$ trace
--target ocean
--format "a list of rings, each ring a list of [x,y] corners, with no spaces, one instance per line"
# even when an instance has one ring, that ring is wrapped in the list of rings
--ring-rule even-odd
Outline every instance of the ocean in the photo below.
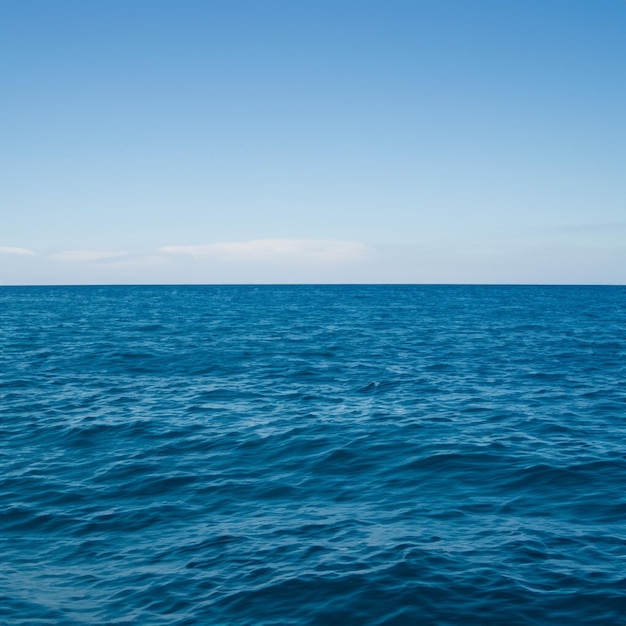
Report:
[[[626,625],[626,287],[563,286],[170,286],[0,287],[0,624],[231,625]]]

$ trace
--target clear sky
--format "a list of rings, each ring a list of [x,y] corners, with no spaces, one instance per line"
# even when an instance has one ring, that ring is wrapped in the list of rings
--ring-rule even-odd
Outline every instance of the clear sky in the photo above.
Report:
[[[0,0],[0,284],[135,283],[379,283],[626,283],[626,1],[615,0]]]

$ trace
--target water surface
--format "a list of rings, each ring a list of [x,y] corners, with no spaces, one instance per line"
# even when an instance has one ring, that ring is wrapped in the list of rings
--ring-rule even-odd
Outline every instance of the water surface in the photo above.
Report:
[[[0,288],[0,623],[5,624],[232,624],[236,625],[573,624],[626,624],[626,287],[429,286],[156,286]]]

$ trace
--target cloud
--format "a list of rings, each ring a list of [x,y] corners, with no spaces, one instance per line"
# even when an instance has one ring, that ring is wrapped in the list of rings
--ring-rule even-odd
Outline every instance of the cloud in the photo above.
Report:
[[[343,240],[317,239],[262,239],[242,242],[219,242],[202,245],[176,246],[168,246],[160,248],[159,252],[171,254],[183,254],[202,259],[210,259],[222,262],[231,263],[259,262],[264,263],[320,264],[328,265],[350,263],[361,261],[371,255],[372,250],[362,242]]]
[[[129,253],[125,252],[82,250],[76,250],[72,251],[65,251],[51,255],[51,257],[58,260],[74,262],[94,262],[111,260],[126,256]]]
[[[0,254],[28,255],[35,255],[34,251],[28,249],[17,247],[4,246],[0,246]]]
[[[166,256],[153,254],[137,255],[130,255],[130,254],[122,257],[112,258],[108,261],[107,265],[111,267],[120,268],[151,267],[159,266],[168,264],[172,261]]]

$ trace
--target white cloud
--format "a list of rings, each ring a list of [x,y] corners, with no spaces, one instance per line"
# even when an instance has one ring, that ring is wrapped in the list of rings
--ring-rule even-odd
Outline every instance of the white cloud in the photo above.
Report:
[[[126,256],[129,253],[125,252],[82,250],[75,250],[73,251],[65,251],[51,255],[54,259],[73,262],[91,262],[104,261]]]
[[[358,262],[370,256],[372,252],[370,248],[361,242],[345,240],[315,239],[263,239],[240,242],[219,242],[202,245],[178,246],[168,246],[160,248],[160,252],[172,254],[185,254],[197,258],[211,259],[223,262],[238,263],[252,262],[271,263],[314,264],[324,264],[329,265]]]
[[[4,246],[0,246],[0,254],[4,254],[27,255],[35,255],[34,251],[28,249],[17,247]]]
[[[109,261],[108,265],[112,267],[118,268],[152,267],[164,265],[170,263],[170,259],[162,255],[147,254],[142,256],[140,255],[134,256],[128,255],[121,258],[114,258]]]

